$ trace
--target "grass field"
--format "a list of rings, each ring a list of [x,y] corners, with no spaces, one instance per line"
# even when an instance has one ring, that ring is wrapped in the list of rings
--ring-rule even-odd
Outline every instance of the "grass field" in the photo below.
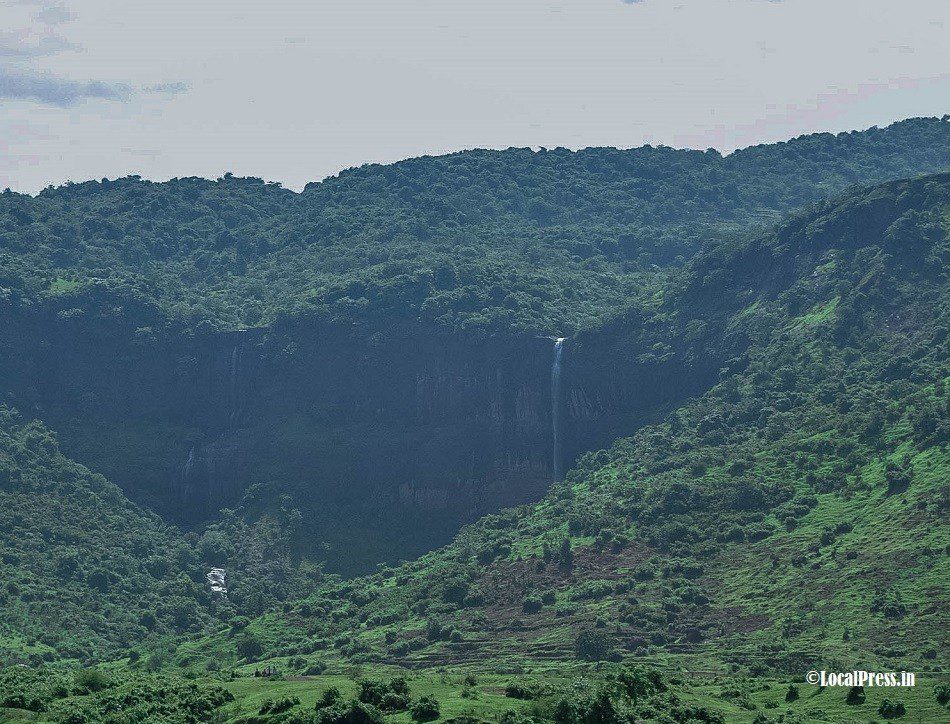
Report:
[[[881,721],[879,707],[885,698],[903,703],[907,712],[897,721],[932,723],[950,722],[950,712],[937,701],[934,688],[939,683],[947,683],[950,677],[929,676],[919,677],[915,688],[891,689],[866,689],[863,704],[847,704],[848,688],[822,688],[802,683],[802,679],[767,679],[721,676],[692,676],[685,674],[671,678],[677,695],[686,703],[707,707],[722,714],[727,722],[751,722],[762,716],[768,717],[764,721],[819,722],[851,723]],[[464,672],[407,674],[413,699],[427,694],[440,702],[443,722],[464,716],[482,722],[495,722],[507,711],[531,711],[543,704],[505,697],[505,685],[514,678],[509,675],[475,674],[476,685],[466,687]],[[288,696],[299,697],[302,709],[312,709],[326,687],[336,686],[345,697],[355,696],[358,689],[356,681],[347,675],[326,675],[297,680],[274,680],[243,678],[224,684],[237,700],[226,712],[236,719],[256,715],[265,700]],[[579,671],[571,673],[554,671],[523,677],[550,685],[552,695],[569,692],[577,680],[596,678]],[[397,674],[398,670],[374,670],[361,672],[364,676],[381,678]],[[387,716],[390,722],[411,722],[408,712]],[[798,698],[792,701],[785,700],[791,684],[798,688]]]
[[[619,671],[613,664],[594,667],[558,667],[515,674],[462,670],[412,672],[390,667],[355,667],[336,673],[315,676],[255,678],[252,667],[196,683],[222,686],[235,697],[208,717],[195,719],[109,718],[94,721],[124,722],[141,721],[201,721],[251,724],[312,721],[316,704],[327,688],[336,687],[345,701],[357,697],[363,680],[386,680],[399,675],[407,680],[413,702],[426,695],[438,701],[441,722],[527,722],[514,714],[550,722],[555,700],[583,696]],[[655,699],[635,720],[647,722],[680,722],[717,721],[760,724],[828,722],[837,724],[878,722],[888,719],[909,723],[935,724],[950,721],[947,706],[938,701],[935,687],[950,685],[950,676],[941,673],[918,676],[914,688],[867,688],[860,700],[849,703],[849,687],[819,687],[803,683],[803,677],[755,678],[740,675],[668,670],[662,674],[668,688],[664,699]],[[45,713],[0,707],[0,722],[64,722],[63,712],[87,702],[89,697],[72,697],[62,700]],[[268,701],[295,698],[300,702],[277,714],[260,713]],[[532,699],[519,699],[506,694],[506,689],[514,682],[541,693]],[[905,712],[894,718],[880,714],[883,700],[902,703]],[[385,721],[400,724],[412,722],[409,711],[386,712]],[[683,707],[703,708],[712,718],[682,718]]]

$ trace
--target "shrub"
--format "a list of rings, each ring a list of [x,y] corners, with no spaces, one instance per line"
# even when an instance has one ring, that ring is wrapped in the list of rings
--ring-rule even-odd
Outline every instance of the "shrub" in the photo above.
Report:
[[[899,591],[893,590],[885,592],[879,592],[873,597],[870,609],[872,613],[881,613],[885,618],[894,619],[901,619],[907,612],[906,606],[902,601]]]
[[[45,711],[47,707],[45,702],[38,695],[19,692],[10,692],[12,693],[0,694],[0,707],[19,709],[24,709],[29,711],[40,712]]]
[[[608,691],[604,689],[592,697],[588,696],[582,697],[573,696],[560,699],[554,707],[553,720],[559,724],[572,724],[576,722],[596,722],[604,724],[620,724],[629,720],[618,707]],[[688,721],[695,717],[689,717],[681,720]]]
[[[499,724],[534,724],[535,720],[528,716],[520,712],[512,710],[508,710],[499,717]]]
[[[367,680],[360,683],[360,690],[357,697],[360,702],[377,705],[381,702],[383,697],[387,693],[388,688],[384,682],[371,680]]]
[[[322,709],[333,705],[340,701],[341,697],[339,689],[333,685],[324,690],[317,702],[314,708]]]
[[[523,600],[522,608],[525,613],[531,614],[539,612],[543,606],[543,602],[541,598],[536,595],[530,595]]]
[[[112,682],[106,674],[96,669],[84,669],[77,672],[75,676],[75,682],[77,689],[77,693],[84,694],[100,692],[112,686]]]
[[[349,704],[337,703],[318,711],[315,720],[316,724],[384,724],[384,718],[381,712],[371,704],[353,700]]]
[[[585,630],[580,633],[575,642],[575,651],[578,658],[589,661],[602,661],[607,659],[609,654],[609,642],[606,633],[601,630]]]
[[[554,613],[556,617],[568,617],[578,612],[579,606],[573,603],[563,603],[555,606]]]
[[[649,563],[643,563],[634,569],[633,574],[634,580],[643,581],[651,580],[655,576],[656,572],[655,568]]]
[[[849,690],[846,699],[846,703],[850,705],[856,705],[863,704],[866,699],[866,694],[863,686],[852,686]]]
[[[323,673],[326,669],[326,664],[320,661],[318,661],[306,667],[304,671],[304,675],[319,675]]]
[[[654,693],[666,691],[666,686],[659,672],[653,670],[647,671],[636,668],[625,668],[617,677],[617,681],[623,688],[627,696],[635,702],[639,699],[653,695]]]
[[[878,710],[878,712],[883,718],[888,719],[901,717],[905,715],[906,711],[904,704],[900,701],[892,701],[886,698],[882,702]]]
[[[408,685],[405,679],[401,677],[395,677],[388,684],[381,681],[363,681],[358,696],[360,702],[370,704],[384,711],[401,711],[407,709],[409,705],[410,695]]]
[[[406,710],[409,706],[409,695],[390,691],[384,694],[380,702],[379,707],[382,711],[391,712]]]
[[[439,718],[440,714],[440,706],[437,700],[428,696],[423,696],[413,705],[410,711],[410,715],[414,721],[421,722],[431,721]]]
[[[887,484],[887,494],[890,495],[896,494],[907,490],[912,481],[914,473],[913,467],[908,456],[905,456],[903,460],[899,463],[888,461],[885,467],[885,477]]]
[[[507,683],[505,689],[505,697],[523,700],[532,700],[541,698],[545,692],[545,688],[541,685],[534,682],[520,680]]]
[[[558,563],[560,567],[566,570],[570,570],[573,566],[573,553],[570,538],[565,538],[562,542],[558,556]]]
[[[302,657],[296,656],[290,658],[287,663],[288,668],[294,670],[301,670],[307,667],[307,660]]]
[[[238,655],[250,662],[263,654],[263,648],[259,640],[252,633],[248,632],[242,635],[236,642],[236,650]]]
[[[448,630],[444,628],[441,622],[436,619],[431,619],[427,621],[426,628],[426,636],[431,641],[439,640],[447,634]]]
[[[285,712],[300,704],[300,699],[294,695],[289,697],[283,697],[276,699],[266,699],[259,710],[259,714],[277,714]]]

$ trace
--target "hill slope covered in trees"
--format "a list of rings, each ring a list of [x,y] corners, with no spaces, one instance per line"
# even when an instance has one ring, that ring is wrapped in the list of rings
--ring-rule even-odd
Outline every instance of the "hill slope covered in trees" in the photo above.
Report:
[[[163,642],[198,632],[209,620],[211,597],[196,550],[182,540],[180,532],[168,527],[158,517],[131,504],[116,486],[60,454],[54,435],[38,422],[25,422],[7,407],[0,409],[0,563],[0,663],[69,659],[85,662],[116,657],[150,640],[161,650]]]
[[[950,289],[950,174],[931,175],[858,189],[751,234],[762,219],[857,180],[947,165],[947,121],[919,120],[865,133],[810,137],[729,156],[669,151],[481,152],[355,170],[297,195],[249,180],[146,182],[131,180],[54,189],[34,199],[3,195],[2,312],[11,324],[2,350],[23,349],[37,321],[50,321],[22,368],[58,349],[95,372],[115,359],[129,386],[96,390],[127,405],[123,390],[135,388],[137,403],[180,373],[200,390],[207,386],[195,358],[211,326],[238,327],[290,316],[368,325],[425,317],[437,328],[522,330],[534,335],[569,329],[564,368],[603,359],[614,396],[638,397],[661,385],[681,388],[639,416],[609,448],[584,454],[540,502],[482,517],[443,548],[362,577],[344,579],[299,560],[308,522],[280,484],[257,486],[205,528],[185,535],[128,501],[117,487],[63,455],[47,427],[3,408],[0,424],[0,658],[29,665],[0,671],[0,714],[49,707],[49,720],[97,721],[124,707],[158,720],[381,721],[376,704],[409,718],[406,684],[362,681],[393,666],[459,670],[411,680],[411,694],[422,720],[439,708],[419,696],[454,697],[445,712],[508,723],[658,721],[751,721],[756,706],[779,707],[768,683],[815,668],[903,670],[936,677],[946,668],[950,481]],[[223,421],[208,446],[241,434],[240,343],[211,354],[209,399]],[[895,704],[834,701],[831,716],[790,687],[785,721],[829,721],[856,714],[895,716]],[[332,415],[352,416],[352,406],[323,398],[324,376],[306,391],[327,407],[309,422],[288,415],[283,455],[311,445]],[[514,420],[545,428],[553,397],[546,355],[531,403],[515,389]],[[468,396],[478,375],[447,367],[422,376],[430,395],[414,414],[424,418],[443,407],[449,378]],[[337,686],[362,703],[331,701],[303,681],[259,681],[246,676],[263,662]],[[98,399],[66,385],[63,419],[78,426]],[[275,368],[305,381],[309,367],[291,365],[290,323],[279,330]],[[105,680],[67,674],[58,665],[122,659]],[[582,425],[597,396],[585,378],[565,403]],[[137,434],[147,443],[175,432],[157,404]],[[950,699],[945,688],[914,698],[916,716],[940,716]],[[230,597],[212,598],[204,573],[225,560]],[[396,429],[369,394],[371,429]],[[111,453],[126,421],[114,417],[112,428],[89,426],[83,442],[115,429]],[[30,401],[37,383],[11,363],[25,381],[7,395]],[[148,380],[149,373],[162,345],[171,370]],[[703,691],[694,677],[726,675],[730,683]],[[189,679],[214,679],[198,686],[164,676],[172,665]],[[41,418],[57,408],[35,403],[27,412]],[[634,662],[666,673],[622,669]],[[369,524],[356,535],[383,535]]]
[[[350,170],[296,194],[259,180],[227,176],[215,182],[190,178],[155,184],[134,178],[53,187],[33,197],[10,193],[0,195],[0,269],[8,297],[32,299],[93,283],[155,302],[167,315],[230,329],[263,325],[283,316],[303,314],[371,323],[417,318],[452,328],[570,334],[617,312],[661,268],[680,263],[713,240],[768,224],[784,213],[842,192],[846,187],[942,170],[950,166],[950,121],[932,118],[906,120],[884,129],[806,136],[784,143],[752,147],[729,155],[667,148],[473,151]]]
[[[856,666],[924,671],[947,665],[948,531],[950,460],[947,263],[950,252],[950,175],[887,184],[817,207],[750,241],[727,243],[699,257],[670,289],[656,313],[665,318],[689,317],[688,329],[726,329],[749,340],[739,360],[709,392],[610,448],[587,456],[537,505],[503,511],[465,529],[451,545],[410,563],[351,581],[330,578],[313,597],[264,616],[246,629],[263,647],[264,657],[297,656],[303,661],[403,662],[424,666],[490,661],[510,665],[633,657],[708,669],[732,664],[748,672],[800,673],[812,667],[844,671]],[[237,657],[228,633],[207,640],[196,654]]]

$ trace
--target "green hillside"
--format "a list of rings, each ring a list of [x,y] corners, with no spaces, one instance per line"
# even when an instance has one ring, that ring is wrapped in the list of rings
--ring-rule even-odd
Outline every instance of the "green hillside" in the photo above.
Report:
[[[350,171],[297,195],[249,180],[87,183],[27,197],[3,195],[1,319],[13,322],[2,339],[5,398],[31,405],[0,410],[0,721],[329,724],[426,721],[575,724],[733,722],[943,721],[949,712],[950,517],[950,173],[922,176],[855,189],[752,232],[778,211],[828,195],[854,179],[947,164],[947,120],[917,120],[865,133],[810,137],[723,157],[674,151],[480,152]],[[351,579],[327,573],[305,554],[326,533],[307,514],[315,510],[352,536],[374,536],[377,549],[391,545],[382,526],[341,515],[300,478],[290,495],[275,464],[305,449],[297,468],[328,457],[395,460],[401,427],[438,432],[430,460],[462,447],[446,408],[498,422],[502,386],[484,385],[488,413],[466,409],[481,378],[494,382],[538,352],[531,378],[514,384],[512,419],[542,433],[522,439],[548,460],[556,406],[546,331],[567,329],[564,375],[584,360],[586,377],[572,380],[564,409],[583,412],[595,396],[651,396],[647,404],[580,420],[636,421],[605,449],[585,453],[539,502],[485,515],[437,551]],[[217,463],[255,434],[274,435],[262,479],[211,520],[185,534],[131,501],[115,485],[63,454],[43,418],[68,422],[61,430],[118,458],[131,454],[121,435],[156,450],[201,418],[215,434],[204,441]],[[430,315],[431,329],[520,329],[531,334],[494,337],[495,349],[518,340],[516,360],[487,355],[477,373],[463,334],[432,342],[446,357],[397,375],[385,336],[359,340],[364,325]],[[288,323],[257,346],[239,334],[215,348],[210,326],[238,327],[292,316],[359,323],[334,339]],[[854,690],[804,685],[805,671],[916,671],[915,688]],[[259,432],[240,419],[249,388],[235,360],[257,349],[256,384],[268,384]],[[202,480],[173,468],[153,488],[173,505]],[[655,253],[639,236],[637,255],[605,244],[628,224],[657,232]],[[403,534],[422,538],[440,510],[421,494]],[[718,183],[711,205],[676,205],[704,187],[692,175],[701,165]],[[364,371],[384,369],[411,385],[385,404],[407,416],[382,414],[388,379]],[[225,561],[229,595],[213,595],[204,576]],[[353,511],[382,488],[339,485]],[[519,440],[493,439],[500,460],[517,455]],[[728,169],[748,182],[730,196],[719,182]],[[635,205],[626,190],[634,175],[652,202]],[[525,171],[552,206],[539,217]],[[596,175],[600,196],[586,204],[582,186]],[[327,396],[331,374],[346,394]],[[300,412],[297,397],[323,407]],[[447,207],[427,217],[436,196]],[[254,254],[236,251],[255,237]]]
[[[665,298],[656,314],[674,316],[693,312],[693,327],[721,323],[750,341],[736,372],[727,371],[713,389],[664,420],[585,458],[538,505],[501,512],[465,529],[450,546],[399,567],[349,581],[330,579],[314,596],[254,621],[241,636],[223,632],[184,656],[240,659],[233,643],[253,639],[263,647],[262,657],[293,656],[304,663],[385,662],[428,667],[467,664],[519,667],[558,662],[637,659],[680,662],[701,670],[793,674],[812,668],[847,670],[854,666],[923,672],[947,665],[948,531],[948,315],[946,265],[950,244],[950,178],[946,175],[881,186],[820,207],[750,241],[726,244],[696,260]]]
[[[867,184],[950,168],[950,120],[920,118],[859,132],[803,136],[790,142],[751,147],[730,155],[668,148],[474,151],[352,169],[296,194],[263,181],[226,176],[216,182],[189,178],[154,184],[134,177],[53,187],[33,197],[8,192],[0,196],[0,274],[7,297],[31,299],[93,283],[156,303],[167,315],[228,328],[253,327],[300,314],[370,323],[403,316],[467,330],[516,329],[542,333],[569,333],[611,316],[662,267],[679,264],[713,240],[774,222],[781,214],[834,195],[855,184]]]
[[[0,596],[0,666],[66,659],[82,662],[114,659],[136,646],[158,665],[167,653],[167,642],[199,633],[209,620],[210,594],[196,551],[156,516],[131,504],[116,486],[60,454],[54,435],[37,422],[22,422],[12,410],[0,409]]]

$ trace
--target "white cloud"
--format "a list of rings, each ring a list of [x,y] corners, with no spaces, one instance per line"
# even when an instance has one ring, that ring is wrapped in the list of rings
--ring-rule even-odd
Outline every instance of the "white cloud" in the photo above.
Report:
[[[70,10],[64,5],[60,3],[45,3],[33,16],[34,19],[48,25],[58,25],[72,21],[77,17],[75,13]]]
[[[126,86],[95,81],[76,81],[45,74],[29,72],[17,72],[0,69],[0,99],[17,100],[27,100],[66,108],[86,99],[122,100],[128,97],[129,90]]]
[[[0,30],[0,57],[15,58],[27,58],[45,56],[76,49],[74,45],[62,36],[51,32],[34,32],[26,28],[25,30]]]
[[[143,86],[142,90],[147,93],[157,94],[169,96],[187,92],[190,86],[186,83],[182,82],[165,82],[150,84]]]

